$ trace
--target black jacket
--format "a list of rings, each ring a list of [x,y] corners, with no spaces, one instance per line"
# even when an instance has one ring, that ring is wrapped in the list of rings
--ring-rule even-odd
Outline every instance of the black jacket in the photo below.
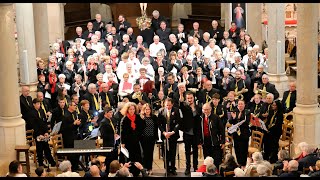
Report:
[[[232,134],[234,138],[239,138],[244,140],[249,138],[251,135],[251,133],[249,127],[250,117],[250,113],[245,110],[241,113],[241,117],[239,119],[239,111],[237,108],[236,114],[236,118],[232,118],[229,121],[229,123],[233,125],[238,123],[242,121],[242,120],[246,120],[245,121],[239,128],[241,133],[240,136],[235,132]]]
[[[59,106],[55,108],[52,111],[52,115],[50,125],[51,123],[51,128],[53,129],[55,124],[61,121],[64,115],[67,110],[67,108],[65,105],[64,109],[61,109]]]
[[[32,98],[31,96],[27,96],[26,98],[22,95],[20,95],[20,107],[23,120],[24,119],[26,119],[26,116],[28,113],[33,107]]]
[[[151,43],[152,45],[153,41],[154,33],[153,29],[148,28],[146,29],[141,31],[140,34],[143,38],[143,42],[147,43],[148,48],[149,47]]]
[[[282,104],[284,111],[285,109],[285,113],[287,113],[293,111],[293,109],[296,105],[296,97],[297,91],[293,91],[291,94],[290,99],[290,104],[288,109],[286,106],[286,101],[289,94],[289,91],[285,91],[283,95]]]
[[[179,105],[179,107],[182,113],[183,117],[183,121],[181,121],[180,126],[180,128],[184,133],[190,131],[193,127],[193,133],[197,142],[197,144],[199,144],[200,134],[200,130],[199,123],[200,119],[201,109],[200,107],[195,105],[196,113],[196,114],[194,117],[191,107],[185,102],[180,102]]]
[[[317,160],[319,160],[319,158],[318,158],[316,153],[312,153],[307,155],[306,156],[298,161],[299,165],[299,166],[298,170],[301,171],[303,171],[303,168],[309,168],[309,166],[315,166]]]
[[[223,37],[223,30],[218,27],[216,27],[218,28],[214,30],[212,27],[208,32],[210,33],[210,38],[213,38],[214,35],[217,34],[217,38],[216,39],[215,37],[217,46],[218,44],[221,40]]]
[[[61,125],[59,133],[61,133],[63,138],[63,142],[64,148],[74,148],[74,140],[76,140],[78,136],[78,132],[77,130],[79,126],[73,124],[77,117],[76,112],[71,113],[68,109],[65,113],[65,116],[63,116]]]
[[[208,118],[209,133],[210,135],[212,146],[220,146],[220,144],[225,144],[225,132],[224,127],[222,122],[218,116],[212,113],[211,113],[209,117]],[[201,130],[200,137],[200,143],[203,144],[204,142],[204,120],[205,116],[203,113],[200,117],[200,126]]]
[[[100,109],[96,109],[95,103],[93,95],[88,92],[82,97],[85,99],[89,101],[90,105],[90,110],[97,111],[101,110]],[[98,107],[100,107],[98,96],[97,92],[96,94],[94,94],[95,97],[98,104]]]
[[[274,96],[274,100],[277,100],[279,97],[279,93],[275,87],[275,85],[268,82],[265,86],[266,87],[266,91],[273,94]],[[262,90],[264,86],[264,84],[262,84],[257,87]]]
[[[174,131],[175,133],[168,139],[172,141],[177,141],[177,140],[179,137],[179,132],[181,121],[180,113],[178,108],[172,107],[171,112],[170,118],[169,123],[170,121],[169,128],[168,132]],[[163,132],[166,132],[167,118],[167,110],[166,108],[162,108],[159,110],[158,121],[159,128],[161,132],[161,138],[162,140],[165,139]]]
[[[99,131],[100,130],[103,141],[103,147],[114,147],[115,145],[115,141],[114,137],[116,129],[116,122],[113,121],[105,118],[101,121],[100,127]],[[115,132],[113,129],[110,121],[112,121],[113,125],[115,129]]]
[[[46,117],[43,110],[41,108],[37,111],[35,108],[33,108],[27,113],[30,115],[28,115],[30,119],[29,120],[31,123],[32,127],[34,130],[33,136],[36,140],[36,137],[40,135],[45,135],[43,134],[48,133],[48,128],[46,120]],[[40,118],[38,112],[39,110],[40,116]]]

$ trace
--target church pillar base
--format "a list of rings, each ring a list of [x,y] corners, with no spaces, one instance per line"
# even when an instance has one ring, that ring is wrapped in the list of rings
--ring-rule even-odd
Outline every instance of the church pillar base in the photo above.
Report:
[[[296,104],[296,106],[293,110],[294,116],[293,123],[294,127],[294,131],[292,147],[291,155],[295,156],[295,147],[301,142],[305,142],[312,146],[313,147],[319,147],[320,141],[320,109],[317,104],[312,105],[308,105]]]
[[[268,73],[269,78],[269,82],[275,85],[275,86],[279,93],[279,99],[283,99],[282,98],[284,91],[288,90],[288,78],[285,73],[281,74],[274,74]]]
[[[0,159],[1,159],[0,165],[2,164],[1,163],[5,163],[8,161],[10,162],[16,159],[16,155],[15,146],[18,145],[26,145],[25,122],[21,117],[21,115],[18,116],[14,117],[1,117],[0,115],[0,140],[1,144],[0,149]],[[20,152],[20,160],[24,160],[25,158],[24,154]]]

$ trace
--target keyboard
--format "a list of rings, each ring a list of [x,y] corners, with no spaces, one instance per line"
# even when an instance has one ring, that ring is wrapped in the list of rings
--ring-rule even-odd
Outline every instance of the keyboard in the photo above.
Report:
[[[108,148],[110,147],[106,148],[101,148],[97,149],[99,148],[93,149],[79,149],[69,148],[59,149],[57,150],[57,154],[87,154],[104,153],[109,153],[113,151],[113,148],[112,147]]]

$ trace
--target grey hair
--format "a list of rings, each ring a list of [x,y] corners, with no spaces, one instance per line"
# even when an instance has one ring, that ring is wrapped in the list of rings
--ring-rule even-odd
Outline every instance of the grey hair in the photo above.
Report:
[[[263,161],[263,157],[261,152],[254,152],[252,155],[252,159],[255,161]]]
[[[96,85],[92,83],[91,82],[88,86],[88,90],[92,90],[91,89],[96,87]]]
[[[155,15],[153,16],[158,15],[160,14],[158,10],[154,10],[152,13],[152,15]]]
[[[62,172],[67,172],[71,167],[72,166],[70,161],[68,160],[64,160],[64,161],[60,163],[59,168]]]
[[[214,174],[215,173],[217,168],[216,167],[214,164],[208,164],[210,165],[206,165],[206,171],[207,173]]]

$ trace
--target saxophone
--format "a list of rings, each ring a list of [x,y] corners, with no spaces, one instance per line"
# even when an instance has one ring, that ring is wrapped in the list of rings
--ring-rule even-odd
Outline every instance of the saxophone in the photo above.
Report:
[[[168,89],[168,96],[172,91],[172,84]]]

